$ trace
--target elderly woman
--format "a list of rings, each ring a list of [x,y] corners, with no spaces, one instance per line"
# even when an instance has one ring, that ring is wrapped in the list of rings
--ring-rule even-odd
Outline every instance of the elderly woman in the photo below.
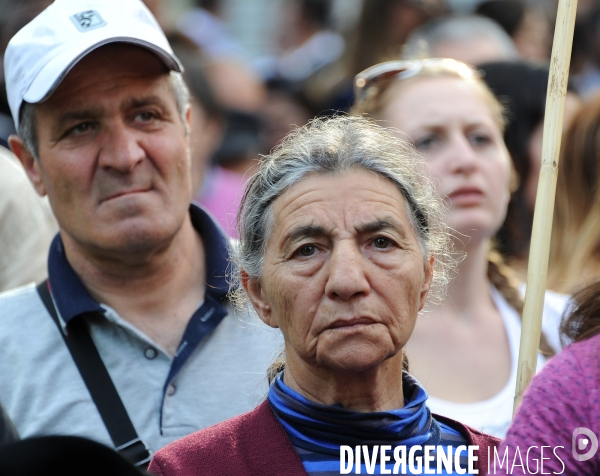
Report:
[[[262,321],[281,330],[285,340],[285,369],[274,377],[267,400],[251,412],[191,435],[157,452],[149,470],[160,475],[265,475],[340,474],[340,446],[367,445],[360,470],[366,474],[365,459],[377,445],[389,445],[392,451],[401,445],[408,455],[410,447],[432,445],[462,466],[446,474],[459,474],[467,468],[466,445],[477,445],[475,466],[482,475],[487,469],[487,449],[498,441],[451,420],[432,416],[426,405],[427,394],[403,368],[403,350],[427,298],[439,297],[451,268],[448,237],[441,220],[442,206],[424,173],[417,153],[409,146],[366,118],[345,116],[316,121],[290,134],[274,152],[265,158],[247,186],[238,219],[240,231],[239,280]]]

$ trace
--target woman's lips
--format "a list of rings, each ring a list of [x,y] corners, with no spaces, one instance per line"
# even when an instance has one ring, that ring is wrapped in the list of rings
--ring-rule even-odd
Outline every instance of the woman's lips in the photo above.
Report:
[[[376,323],[373,319],[366,317],[359,317],[361,318],[340,319],[335,321],[328,327],[329,329],[348,328],[361,325],[368,325]]]
[[[484,194],[479,188],[475,187],[461,187],[448,194],[447,198],[451,201],[452,204],[467,205],[473,205],[478,204],[483,200]]]

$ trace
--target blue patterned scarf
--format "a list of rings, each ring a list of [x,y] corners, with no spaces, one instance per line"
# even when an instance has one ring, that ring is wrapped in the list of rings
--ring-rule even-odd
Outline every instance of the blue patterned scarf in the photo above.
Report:
[[[427,394],[414,378],[405,372],[403,376],[403,388],[405,403],[403,408],[387,411],[368,413],[349,410],[339,405],[325,405],[310,401],[287,386],[283,381],[283,372],[278,375],[271,386],[268,397],[272,409],[278,420],[284,427],[294,446],[308,451],[339,456],[340,446],[373,445],[389,445],[393,447],[401,444],[409,447],[413,445],[438,445],[440,441],[440,428],[426,405]]]

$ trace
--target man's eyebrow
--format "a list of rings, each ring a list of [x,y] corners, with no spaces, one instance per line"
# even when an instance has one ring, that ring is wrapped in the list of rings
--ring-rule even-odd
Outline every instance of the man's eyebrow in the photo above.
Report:
[[[132,97],[127,99],[124,103],[124,107],[127,109],[132,109],[141,108],[150,105],[157,105],[162,106],[165,102],[161,97],[154,95],[150,96],[142,97]]]
[[[83,120],[88,120],[92,118],[97,117],[101,114],[100,108],[88,108],[85,109],[69,111],[63,114],[55,121],[53,125],[52,130],[58,133],[65,127],[71,123]]]
[[[58,132],[71,123],[74,122],[96,118],[102,115],[103,111],[99,108],[93,108],[69,111],[61,115],[55,123],[53,129]],[[144,107],[150,105],[157,105],[161,106],[164,104],[164,100],[160,97],[155,95],[143,97],[132,97],[127,99],[123,104],[124,109],[135,109]]]

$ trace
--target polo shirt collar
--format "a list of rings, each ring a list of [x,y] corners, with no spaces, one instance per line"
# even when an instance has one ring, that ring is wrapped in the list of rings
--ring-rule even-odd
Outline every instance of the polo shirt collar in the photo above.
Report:
[[[60,234],[56,234],[50,247],[48,261],[49,278],[51,293],[62,320],[67,324],[74,318],[80,315],[90,313],[104,313],[104,309],[90,294],[67,260]],[[206,293],[220,301],[225,297],[229,289],[227,279],[227,272],[230,255],[227,236],[214,219],[199,205],[192,203],[189,208],[192,224],[202,238],[205,250],[207,278]]]

